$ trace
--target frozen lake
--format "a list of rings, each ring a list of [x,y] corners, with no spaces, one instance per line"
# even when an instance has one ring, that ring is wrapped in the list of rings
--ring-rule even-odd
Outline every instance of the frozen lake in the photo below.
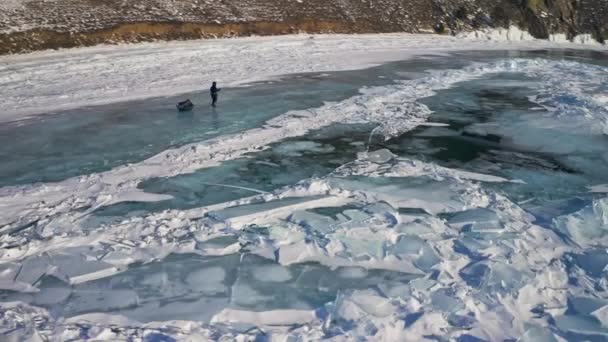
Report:
[[[33,339],[37,334],[66,339],[141,339],[156,341],[256,338],[267,341],[276,338],[345,340],[562,341],[605,341],[608,337],[608,292],[605,269],[608,264],[608,56],[602,53],[568,50],[467,52],[421,57],[357,71],[299,74],[222,90],[218,109],[209,107],[207,92],[69,110],[0,124],[0,335],[12,339]],[[175,103],[189,97],[196,104],[193,112],[177,113]]]

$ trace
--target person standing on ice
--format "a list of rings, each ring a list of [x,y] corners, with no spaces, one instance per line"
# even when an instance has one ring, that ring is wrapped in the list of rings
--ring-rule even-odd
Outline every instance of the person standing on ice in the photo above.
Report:
[[[212,100],[212,106],[215,107],[218,99],[218,94],[221,89],[219,88],[217,88],[217,82],[213,82],[211,87],[210,89],[210,93]]]

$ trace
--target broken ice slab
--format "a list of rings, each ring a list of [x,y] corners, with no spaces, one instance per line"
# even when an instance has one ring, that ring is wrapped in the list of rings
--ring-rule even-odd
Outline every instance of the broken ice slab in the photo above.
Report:
[[[479,260],[484,258],[483,250],[484,250],[493,245],[492,241],[488,239],[482,239],[477,236],[466,233],[463,236],[456,240],[454,242],[453,248],[455,252],[466,255],[473,260]]]
[[[385,256],[385,247],[386,239],[384,236],[375,234],[366,227],[364,228],[353,228],[337,233],[331,237],[345,246],[345,253],[352,257],[370,259],[368,258],[380,259]]]
[[[502,289],[508,292],[515,292],[530,281],[531,275],[530,270],[518,268],[501,262],[490,262],[489,264],[490,273],[486,285],[491,289],[497,290]]]
[[[381,222],[390,226],[393,226],[399,223],[400,217],[398,211],[389,204],[384,202],[377,202],[366,206],[363,209],[363,211],[369,214],[379,218]]]
[[[589,186],[589,191],[595,193],[608,193],[608,184],[595,184],[597,185]]]
[[[16,280],[16,277],[21,267],[19,264],[7,262],[8,263],[0,263],[0,290],[16,291],[23,292],[36,292],[39,290],[33,286],[28,282],[24,282]]]
[[[604,328],[608,328],[608,305],[606,305],[592,312],[591,315],[597,319],[601,323]]]
[[[423,247],[426,243],[424,240],[416,236],[400,236],[394,244],[386,249],[390,254],[401,255],[405,254],[406,255],[411,254],[415,255],[419,255]]]
[[[156,301],[142,302],[136,307],[132,307],[120,310],[120,314],[132,319],[143,322],[159,322],[177,320],[181,320],[207,323],[211,321],[213,316],[228,306],[228,299],[225,297],[186,297],[182,298],[174,298],[170,301]]]
[[[334,232],[339,229],[351,229],[368,226],[370,221],[375,215],[381,221],[390,220],[389,225],[397,220],[393,213],[385,211],[385,207],[391,208],[387,205],[379,204],[378,210],[375,210],[374,205],[355,209],[352,205],[339,207],[327,208],[315,208],[304,211],[297,211],[288,217],[288,221],[300,225],[312,233],[317,233],[328,234]],[[387,222],[378,222],[378,224],[383,224]]]
[[[413,260],[415,266],[423,270],[429,270],[441,261],[431,246],[424,240],[416,236],[410,235],[406,236],[400,236],[394,245],[387,247],[387,254],[391,254],[406,258]]]
[[[19,218],[18,220],[11,222],[12,217],[9,216],[5,218],[1,218],[0,225],[0,233],[3,236],[9,236],[15,235],[29,228],[34,227],[41,220],[38,218],[29,219],[25,218]]]
[[[369,219],[370,217],[368,214],[360,210],[354,209],[347,209],[342,212],[345,217],[346,218],[350,221],[359,222],[363,222]]]
[[[309,241],[301,240],[281,246],[278,251],[278,259],[281,264],[286,265],[292,265],[310,263],[318,263],[332,268],[343,267],[363,267],[369,270],[386,270],[405,274],[416,277],[420,276],[423,272],[413,264],[412,260],[398,258],[393,255],[379,256],[384,255],[384,239],[373,239],[369,242],[367,237],[361,238],[357,238],[360,232],[365,233],[365,228],[357,232],[351,229],[347,232],[353,234],[353,238],[347,238],[337,235],[333,237],[339,242],[327,244],[328,248],[321,246],[314,241]]]
[[[445,223],[442,219],[429,214],[419,218],[407,217],[401,216],[402,223],[395,226],[394,230],[405,235],[414,235],[422,237],[431,241],[434,241],[444,239],[446,234],[450,234],[451,235],[455,233]]]
[[[310,263],[287,266],[278,265],[269,260],[252,255],[244,255],[240,264],[237,279],[232,287],[231,308],[235,309],[260,311],[265,310],[310,310],[321,307],[334,300],[337,293],[351,289],[367,289],[383,283],[387,286],[394,286],[407,283],[417,277],[407,274],[389,271],[364,269],[359,267],[339,267],[333,270],[322,265]]]
[[[71,313],[70,315],[93,312],[106,312],[136,306],[139,300],[136,292],[128,289],[104,289],[95,288],[91,289],[75,290],[63,306],[62,311]]]
[[[547,200],[539,201],[533,197],[528,200],[520,201],[518,204],[523,207],[535,217],[535,223],[544,227],[551,228],[554,219],[579,211],[589,204],[589,200],[587,199],[577,197],[577,198],[560,199],[551,201]]]
[[[606,341],[608,338],[608,329],[602,326],[600,322],[594,316],[565,315],[555,317],[555,326],[562,331],[570,334],[569,340],[575,340],[579,341],[588,340]]]
[[[377,317],[387,317],[395,313],[396,313],[397,307],[387,298],[379,294],[374,290],[367,289],[369,290],[359,290],[351,292],[348,296],[348,300],[352,301],[360,309],[367,314]]]
[[[1,288],[6,291],[0,291],[0,301],[22,302],[32,304],[39,306],[47,307],[64,302],[71,294],[71,286],[54,277],[50,276],[51,277],[43,277],[37,287],[28,284],[24,284],[34,289],[30,291],[24,291],[23,289],[15,288]],[[19,285],[24,283],[15,283]]]
[[[276,283],[287,282],[293,279],[293,276],[288,268],[281,265],[275,264],[264,265],[256,266],[252,268],[252,274],[255,279],[259,281],[271,283]]]
[[[206,240],[196,242],[196,249],[203,255],[214,256],[212,255],[218,256],[231,254],[236,253],[242,248],[237,237],[233,236],[226,235],[213,238]]]
[[[456,297],[456,294],[448,290],[444,289],[440,289],[431,293],[431,300],[432,306],[436,309],[440,310],[447,313],[452,313],[460,310],[464,308],[464,304],[460,299]]]
[[[574,254],[574,260],[577,266],[584,270],[587,274],[594,278],[598,278],[605,274],[606,267],[608,266],[608,251],[603,248],[597,248],[588,250],[580,254]]]
[[[50,306],[60,304],[69,298],[72,292],[70,288],[65,286],[57,285],[50,287],[42,287],[38,293],[34,296],[33,301],[34,304],[42,306]]]
[[[312,233],[316,233],[327,234],[333,232],[336,228],[338,224],[338,221],[333,219],[330,217],[322,215],[307,211],[296,211],[289,216],[287,220],[293,223],[301,226],[307,229]]]
[[[225,279],[227,275],[225,269],[217,266],[199,269],[193,271],[186,276],[185,282],[193,289],[195,289],[206,295],[210,295],[223,294],[228,292],[228,289],[225,283]]]
[[[102,261],[86,259],[86,256],[75,252],[74,254],[60,254],[56,253],[30,257],[24,261],[15,281],[34,284],[45,275],[52,275],[70,284],[78,284],[84,282],[109,276],[114,274],[120,271],[117,267]]]
[[[172,255],[159,262],[132,265],[123,272],[109,277],[69,286],[55,277],[43,277],[39,284],[41,291],[35,294],[4,293],[3,301],[20,301],[42,306],[54,315],[67,318],[89,313],[110,313],[143,323],[155,321],[189,320],[207,323],[215,316],[227,309],[250,312],[269,312],[279,310],[291,310],[312,312],[335,300],[337,293],[354,289],[369,289],[381,284],[387,288],[397,289],[418,276],[390,271],[364,269],[359,267],[340,267],[333,269],[314,263],[283,266],[271,260],[251,254],[236,254],[218,257],[207,257],[191,254],[187,255]],[[287,320],[275,324],[292,324]]]
[[[574,213],[557,217],[553,222],[556,229],[566,234],[576,242],[582,245],[591,245],[604,242],[608,236],[608,197],[603,199],[595,200],[589,205]]]
[[[427,177],[376,177],[351,176],[347,177],[330,179],[330,183],[333,187],[362,193],[369,198],[371,198],[388,203],[394,208],[415,208],[422,209],[432,214],[455,212],[465,209],[467,205],[461,195],[462,189],[455,183],[448,181],[436,181]]]
[[[48,257],[43,255],[41,256],[35,256],[28,258],[23,262],[15,279],[16,281],[31,284],[35,284],[43,276],[50,270],[50,261]]]
[[[608,305],[608,300],[606,299],[591,297],[572,297],[568,299],[568,313],[572,314],[585,315],[590,315],[594,312],[607,305]]]
[[[96,312],[114,312],[141,322],[162,321],[181,319],[208,322],[214,314],[226,307],[229,303],[230,285],[234,280],[239,263],[240,255],[232,255],[217,257],[204,257],[192,255],[171,255],[162,261],[142,265],[134,264],[124,272],[113,276],[67,287],[59,281],[51,281],[46,276],[40,284],[41,290],[31,301],[65,317]],[[51,298],[52,294],[58,295],[56,299]],[[6,299],[17,298],[13,296]]]
[[[51,263],[57,269],[53,273],[61,278],[65,277],[70,284],[77,284],[100,278],[107,277],[121,271],[113,265],[101,261],[93,260],[86,260],[79,256],[68,254],[57,254],[52,256],[51,257]]]
[[[434,280],[427,277],[423,278],[419,278],[411,281],[411,287],[420,291],[426,292],[432,287],[439,283],[438,282]]]
[[[300,325],[310,323],[318,319],[314,310],[273,310],[260,312],[234,309],[225,309],[214,316],[211,321],[212,323],[237,324],[250,324],[254,326],[281,326]]]
[[[504,263],[490,260],[483,260],[472,263],[460,270],[459,274],[468,285],[472,287],[485,289],[485,291],[506,293],[515,293],[530,280],[531,274],[529,270],[525,269],[517,269]]]
[[[390,150],[386,149],[380,149],[375,151],[367,152],[359,152],[357,156],[359,160],[360,159],[364,159],[373,163],[382,164],[392,160],[395,156]]]
[[[338,274],[341,278],[350,279],[359,279],[364,278],[368,275],[368,271],[364,268],[360,267],[343,267],[338,270]]]
[[[296,310],[312,310],[328,301],[332,300],[332,293],[321,293],[318,287],[298,287],[296,281],[301,272],[302,267],[286,267],[254,255],[243,255],[240,263],[236,280],[231,289],[231,308],[260,311],[285,309]]]
[[[522,342],[558,342],[562,339],[558,340],[557,337],[547,328],[540,327],[536,326],[533,326],[528,329],[522,336],[520,340]]]
[[[209,217],[219,221],[223,221],[234,228],[241,228],[247,225],[266,222],[273,219],[280,218],[285,218],[295,211],[318,207],[337,206],[341,206],[348,201],[344,198],[331,196],[317,195],[319,196],[301,197],[292,197],[261,203],[243,205],[224,209],[208,213]]]
[[[330,309],[331,314],[328,318],[324,327],[325,333],[331,336],[340,336],[347,330],[348,337],[343,340],[379,340],[377,341],[392,340],[398,341],[405,340],[409,340],[407,335],[402,334],[404,326],[402,320],[407,315],[404,311],[402,306],[388,298],[384,295],[373,289],[367,289],[365,290],[358,290],[340,294]],[[385,328],[385,322],[394,322],[396,318],[400,322],[396,324],[390,323],[390,332],[378,334],[379,330]]]
[[[335,147],[331,145],[318,143],[313,141],[289,141],[280,144],[273,149],[276,153],[290,157],[299,157],[306,153],[313,153],[320,154],[333,152],[335,149]]]
[[[490,209],[484,208],[476,208],[466,211],[460,212],[451,217],[447,222],[452,227],[463,231],[484,232],[494,232],[503,230],[504,227],[496,213]]]

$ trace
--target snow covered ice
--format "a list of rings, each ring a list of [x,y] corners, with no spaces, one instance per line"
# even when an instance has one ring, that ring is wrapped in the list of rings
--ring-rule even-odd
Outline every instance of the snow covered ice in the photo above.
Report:
[[[23,112],[10,107],[26,94],[1,82],[8,108],[0,139],[0,335],[2,340],[230,340],[537,341],[602,341],[608,339],[608,293],[605,270],[608,265],[608,154],[608,108],[605,99],[608,88],[608,65],[605,52],[553,49],[532,52],[530,42],[493,42],[485,52],[476,41],[436,38],[442,53],[417,57],[407,46],[416,46],[412,36],[388,35],[374,43],[373,36],[338,39],[368,59],[354,70],[341,62],[336,51],[326,64],[301,54],[295,60],[315,64],[305,69],[278,66],[262,76],[307,72],[225,88],[217,112],[199,105],[189,115],[174,112],[175,93],[145,100],[141,87],[109,104],[105,90],[90,99],[84,86],[73,108],[40,110],[49,100],[42,94]],[[62,68],[43,62],[46,54],[7,58],[24,78],[34,68],[51,81]],[[128,55],[133,47],[80,49],[81,59],[95,53]],[[394,44],[404,50],[387,59],[375,55],[367,44],[388,47]],[[193,101],[208,100],[193,84],[181,84]],[[303,37],[277,38],[284,44],[299,44]],[[339,38],[320,38],[321,46]],[[216,42],[228,50],[233,43]],[[114,82],[103,78],[98,85]]]

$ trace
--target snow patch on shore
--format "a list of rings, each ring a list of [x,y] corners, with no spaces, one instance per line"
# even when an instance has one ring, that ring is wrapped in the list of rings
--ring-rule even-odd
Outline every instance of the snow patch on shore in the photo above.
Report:
[[[528,32],[516,26],[511,26],[507,28],[499,28],[485,29],[476,31],[460,33],[456,36],[463,39],[472,40],[504,41],[511,42],[540,42],[546,40],[541,40],[534,37]],[[567,44],[571,45],[575,44],[579,45],[601,47],[606,46],[594,39],[591,34],[582,34],[575,36],[570,41],[564,33],[557,33],[555,34],[550,34],[548,40],[550,42],[560,44]]]
[[[478,40],[505,41],[515,42],[528,41],[532,41],[537,40],[526,31],[524,31],[515,26],[511,26],[508,28],[486,29],[477,31],[459,33],[457,37],[465,39]]]

